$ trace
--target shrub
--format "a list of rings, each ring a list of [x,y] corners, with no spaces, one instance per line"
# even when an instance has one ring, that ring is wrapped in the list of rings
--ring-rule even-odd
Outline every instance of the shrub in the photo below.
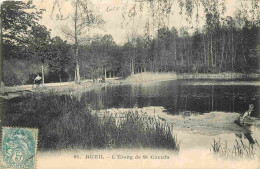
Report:
[[[37,61],[31,60],[13,59],[7,59],[9,60],[4,59],[3,62],[3,80],[4,84],[9,86],[14,85],[22,85],[30,83],[32,83],[32,82],[35,77],[35,73],[40,73],[41,71],[41,63],[40,63]],[[48,72],[48,67],[45,63],[44,67],[45,69],[45,73]]]

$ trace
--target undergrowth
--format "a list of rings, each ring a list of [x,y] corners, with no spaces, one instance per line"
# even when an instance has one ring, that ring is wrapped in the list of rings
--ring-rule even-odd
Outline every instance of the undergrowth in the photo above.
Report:
[[[82,148],[86,149],[97,148],[137,148],[141,147],[154,148],[163,148],[178,151],[180,147],[176,137],[172,135],[171,129],[168,124],[153,118],[141,115],[136,112],[130,111],[124,113],[124,118],[118,119],[110,115],[104,115],[102,118],[97,115],[92,113],[88,105],[84,100],[80,102],[75,96],[61,95],[56,95],[53,93],[46,94],[42,93],[32,97],[25,97],[16,101],[14,100],[4,103],[4,113],[3,120],[4,126],[34,127],[39,129],[39,140],[38,147],[40,150],[47,149],[59,149]]]

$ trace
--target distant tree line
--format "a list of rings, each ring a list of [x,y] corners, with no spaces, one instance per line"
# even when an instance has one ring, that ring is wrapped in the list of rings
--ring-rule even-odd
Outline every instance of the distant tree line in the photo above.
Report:
[[[239,1],[240,7],[234,13],[233,17],[226,15],[226,4],[225,0],[178,0],[177,3],[179,6],[181,15],[185,15],[188,26],[178,30],[175,28],[169,28],[169,16],[173,9],[173,1],[169,0],[134,0],[134,5],[129,11],[130,25],[139,12],[145,11],[148,16],[145,27],[145,34],[143,37],[133,36],[130,39],[123,47],[130,48],[128,51],[128,64],[130,68],[130,74],[142,71],[152,71],[156,72],[161,71],[173,71],[181,73],[193,73],[197,72],[202,73],[235,72],[249,73],[259,71],[260,42],[260,1],[254,0],[243,0]],[[201,21],[200,17],[203,17],[204,24],[202,28],[198,26]],[[203,16],[200,16],[199,11],[204,11]],[[193,32],[191,35],[189,32]]]
[[[89,41],[71,44],[59,37],[51,37],[50,32],[45,26],[38,24],[44,10],[36,8],[31,1],[26,2],[16,1],[4,1],[1,6],[1,13],[3,29],[3,47],[4,76],[3,80],[6,85],[16,85],[32,83],[34,77],[37,72],[44,77],[45,82],[53,82],[75,80],[80,75],[83,79],[88,78],[96,79],[102,77],[111,77],[116,76],[121,77],[125,77],[135,73],[139,73],[148,71],[155,72],[167,72],[171,71],[179,73],[209,73],[232,72],[239,72],[246,73],[259,72],[260,42],[260,15],[256,12],[260,7],[253,8],[256,10],[237,10],[235,17],[225,16],[224,18],[216,7],[217,4],[205,4],[205,25],[201,28],[194,28],[193,33],[189,33],[189,27],[183,27],[178,30],[174,27],[170,28],[166,25],[160,26],[152,37],[148,31],[143,35],[134,35],[130,36],[125,44],[121,45],[116,44],[111,35],[95,35],[93,38],[85,37]],[[193,1],[188,1],[182,6],[186,5],[186,13],[188,17],[190,9],[196,7],[187,5]],[[68,30],[62,30],[68,34]]]

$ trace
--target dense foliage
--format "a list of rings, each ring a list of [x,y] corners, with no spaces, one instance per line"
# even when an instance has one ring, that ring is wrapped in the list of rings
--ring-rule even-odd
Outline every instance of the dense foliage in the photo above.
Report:
[[[73,56],[70,51],[73,47],[58,37],[51,38],[50,31],[44,25],[40,25],[39,21],[44,10],[42,9],[38,9],[33,5],[32,1],[25,2],[21,1],[5,1],[1,6],[1,13],[3,28],[3,61],[4,65],[3,72],[3,82],[7,85],[17,85],[21,84],[32,83],[36,73],[42,74],[43,72],[47,73],[47,77],[46,81],[56,81],[61,80],[61,74],[63,74],[66,79],[72,78],[73,72],[70,75],[69,73],[73,67]]]
[[[135,1],[135,6],[128,11],[128,16],[130,19],[136,17],[138,12],[141,13],[145,3],[147,6],[149,16],[147,22],[144,35],[138,35],[132,34],[124,45],[120,45],[116,44],[111,35],[89,37],[82,34],[78,35],[78,42],[73,45],[68,44],[59,37],[51,38],[49,30],[38,22],[44,10],[36,8],[30,0],[26,3],[19,1],[5,1],[1,7],[1,16],[3,19],[3,35],[4,83],[8,85],[15,85],[31,83],[35,73],[44,73],[47,82],[74,80],[75,74],[84,78],[92,78],[118,76],[124,77],[132,74],[146,71],[159,72],[165,72],[172,71],[180,73],[188,72],[191,73],[198,73],[240,72],[245,73],[259,72],[260,38],[260,21],[259,2],[254,0],[248,1],[241,1],[241,7],[237,9],[233,17],[225,15],[225,3],[221,1],[198,0],[194,1],[186,0],[179,0],[178,3],[183,15],[185,12],[186,19],[191,27],[183,27],[178,30],[175,27],[169,28],[167,21],[173,5],[170,0],[152,0],[150,1],[143,0],[139,1]],[[196,17],[197,26],[200,19],[198,13],[200,7],[204,12],[205,24],[201,27],[192,25],[192,18]],[[69,34],[66,26],[62,31],[72,36],[73,40],[73,31]],[[141,3],[139,12],[137,9],[137,3]],[[91,26],[95,26],[97,24],[86,22]],[[154,32],[151,31],[151,27],[155,28]],[[103,25],[103,20],[99,18],[97,21],[101,20]],[[82,39],[86,41],[80,43]],[[127,12],[122,14],[126,16]]]

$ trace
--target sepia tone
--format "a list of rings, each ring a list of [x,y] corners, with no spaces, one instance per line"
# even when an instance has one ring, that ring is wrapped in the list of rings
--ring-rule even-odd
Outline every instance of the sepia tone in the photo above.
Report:
[[[1,1],[1,83],[0,90],[2,126],[13,127],[18,131],[27,128],[38,129],[37,169],[46,168],[259,168],[260,150],[259,92],[260,80],[259,58],[260,54],[260,1],[256,0],[30,0],[12,1]],[[5,141],[5,151],[12,163],[19,167],[25,150],[16,148],[13,142]],[[21,137],[17,133],[11,135]]]

